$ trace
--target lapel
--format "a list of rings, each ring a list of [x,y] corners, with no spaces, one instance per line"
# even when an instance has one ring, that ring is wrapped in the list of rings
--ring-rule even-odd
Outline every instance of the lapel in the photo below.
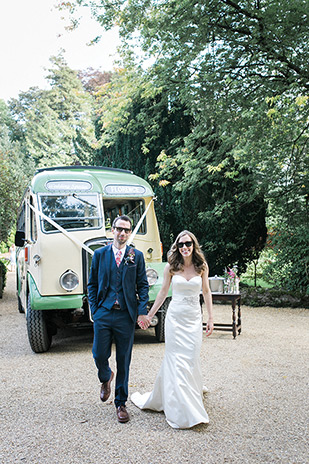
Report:
[[[128,266],[129,265],[125,264],[125,258],[127,257],[128,253],[128,252],[130,248],[127,244],[126,247],[123,259],[122,258],[123,268],[123,279],[125,275],[127,270]]]
[[[107,284],[109,284],[109,279],[112,265],[112,261],[114,258],[112,247],[112,244],[108,245],[106,245],[110,248],[106,250],[106,261],[107,269],[105,269],[106,274],[107,276],[107,280],[108,280]]]

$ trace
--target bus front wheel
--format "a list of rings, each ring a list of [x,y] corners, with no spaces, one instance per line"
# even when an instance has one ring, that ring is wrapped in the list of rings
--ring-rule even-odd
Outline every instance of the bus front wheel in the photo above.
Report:
[[[165,340],[165,321],[166,315],[171,298],[168,297],[164,302],[159,310],[157,315],[158,317],[158,323],[155,327],[155,333],[157,341],[162,342],[166,341]]]
[[[48,328],[44,311],[40,310],[33,310],[31,306],[30,295],[28,296],[27,313],[27,329],[29,342],[32,350],[36,353],[42,353],[48,351],[51,345],[52,337]]]

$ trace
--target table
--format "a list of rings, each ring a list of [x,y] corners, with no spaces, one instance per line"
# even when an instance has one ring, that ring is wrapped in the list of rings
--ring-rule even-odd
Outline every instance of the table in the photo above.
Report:
[[[233,337],[235,340],[238,330],[238,336],[241,332],[241,296],[238,292],[237,294],[233,293],[212,293],[212,301],[230,301],[232,308],[232,324],[224,323],[214,323],[214,330],[229,331],[233,332]],[[236,302],[238,307],[237,316],[237,323],[236,320]],[[203,323],[203,329],[207,328],[206,327],[206,323]],[[201,297],[201,305],[203,301],[203,297]]]

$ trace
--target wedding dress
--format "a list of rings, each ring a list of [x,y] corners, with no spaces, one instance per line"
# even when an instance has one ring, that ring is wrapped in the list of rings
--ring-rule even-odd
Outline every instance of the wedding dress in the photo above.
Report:
[[[157,411],[164,411],[168,424],[174,428],[189,428],[200,423],[208,423],[209,419],[203,404],[203,388],[200,361],[200,354],[202,339],[202,316],[199,298],[202,282],[201,276],[196,276],[187,281],[182,275],[173,275],[172,280],[172,299],[168,309],[165,324],[165,352],[163,361],[155,381],[152,392],[141,394],[137,392],[131,395],[132,402],[141,409],[149,409]]]

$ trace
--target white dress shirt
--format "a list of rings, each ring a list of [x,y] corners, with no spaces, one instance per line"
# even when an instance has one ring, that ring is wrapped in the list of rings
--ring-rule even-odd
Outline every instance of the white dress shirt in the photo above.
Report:
[[[116,256],[119,251],[121,252],[120,262],[120,264],[123,258],[125,253],[126,247],[125,247],[121,249],[116,248],[113,244],[112,247],[115,259],[116,261]]]

